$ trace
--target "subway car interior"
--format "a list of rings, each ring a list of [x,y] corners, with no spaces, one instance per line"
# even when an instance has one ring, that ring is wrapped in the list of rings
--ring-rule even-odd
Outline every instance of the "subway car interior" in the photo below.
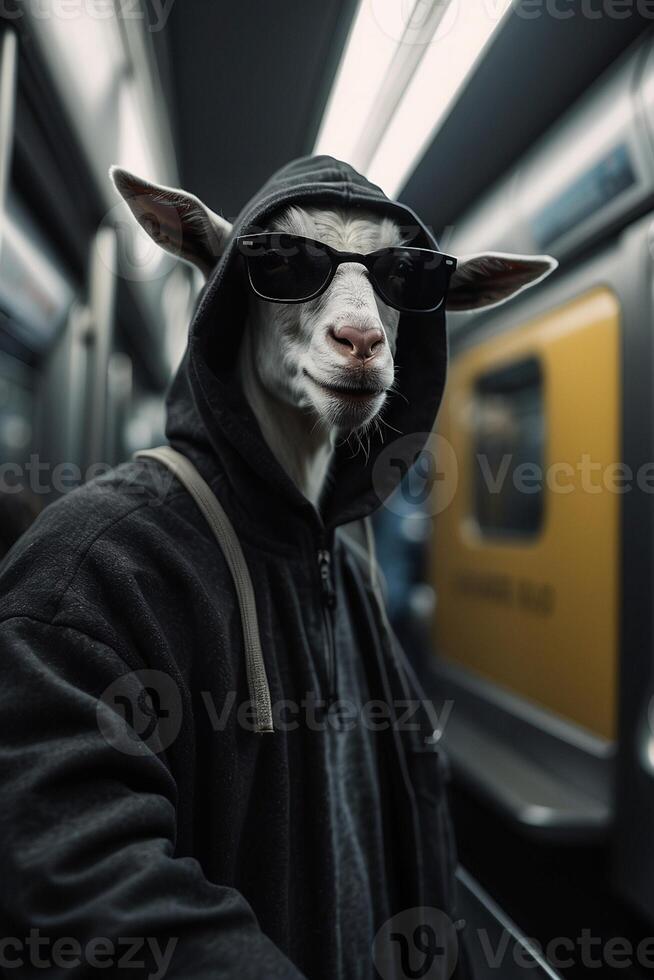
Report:
[[[275,170],[296,157],[323,152],[344,160],[422,217],[447,253],[457,257],[487,251],[554,256],[555,273],[503,306],[448,314],[449,375],[435,430],[392,498],[374,516],[389,619],[440,717],[436,736],[449,762],[449,791],[460,864],[461,916],[474,931],[471,952],[477,978],[647,976],[654,968],[654,391],[654,4],[605,0],[398,2],[381,0],[132,2],[4,0],[0,14],[0,542],[4,556],[52,503],[142,450],[165,443],[164,396],[185,349],[188,323],[203,293],[197,269],[158,248],[136,225],[107,175],[114,163],[165,187],[182,187],[230,220]]]

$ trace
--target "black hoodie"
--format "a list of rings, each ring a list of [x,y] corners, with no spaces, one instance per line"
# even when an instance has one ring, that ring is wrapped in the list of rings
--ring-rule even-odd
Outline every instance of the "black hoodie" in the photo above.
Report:
[[[231,574],[191,496],[156,462],[136,459],[50,505],[9,557],[1,578],[0,831],[2,934],[16,939],[5,959],[25,962],[17,976],[42,976],[26,944],[31,930],[40,930],[42,959],[51,959],[49,976],[95,976],[88,957],[116,965],[134,936],[132,959],[147,963],[140,974],[158,975],[153,943],[173,954],[165,975],[183,980],[374,977],[372,943],[376,932],[394,913],[431,905],[454,916],[453,854],[439,754],[429,748],[429,712],[411,709],[411,724],[390,724],[408,715],[405,701],[418,698],[402,656],[385,632],[366,568],[339,528],[377,509],[417,453],[435,418],[444,383],[446,360],[444,315],[401,316],[396,357],[399,386],[386,407],[386,440],[397,440],[390,465],[373,468],[385,444],[377,440],[368,459],[345,445],[336,451],[322,514],[302,496],[268,449],[236,379],[235,361],[245,319],[247,293],[233,237],[264,225],[272,213],[289,202],[370,209],[394,217],[415,242],[435,247],[434,240],[412,211],[393,202],[349,167],[328,157],[297,160],[274,176],[238,217],[227,249],[204,290],[190,330],[189,347],[169,394],[167,435],[172,445],[191,459],[222,503],[239,536],[254,584],[264,660],[276,717],[274,734],[254,735],[247,711],[248,692],[240,621]],[[53,943],[68,938],[80,945],[79,964],[58,965]],[[317,555],[329,551],[336,602],[326,601]],[[323,704],[331,693],[347,705],[338,717]],[[364,714],[369,702],[382,703],[381,714]],[[334,673],[325,639],[333,631]]]

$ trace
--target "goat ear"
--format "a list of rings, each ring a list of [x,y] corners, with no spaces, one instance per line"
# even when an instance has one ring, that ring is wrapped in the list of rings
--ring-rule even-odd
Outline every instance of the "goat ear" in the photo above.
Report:
[[[182,190],[157,185],[149,182],[121,168],[115,166],[110,169],[110,177],[117,191],[126,202],[137,221],[158,245],[170,253],[195,265],[208,277],[224,249],[226,242],[232,230],[232,225],[205,206],[197,197]]]
[[[541,281],[553,272],[558,266],[557,260],[548,255],[536,255],[532,256],[493,252],[489,252],[461,257],[452,278],[448,294],[447,309],[461,311],[488,308],[502,304],[523,290]]]

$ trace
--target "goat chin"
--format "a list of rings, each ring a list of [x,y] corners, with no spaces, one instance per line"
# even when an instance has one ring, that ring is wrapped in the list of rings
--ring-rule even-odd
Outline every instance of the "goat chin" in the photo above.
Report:
[[[362,263],[342,264],[318,298],[299,304],[274,304],[251,295],[246,328],[238,359],[244,391],[271,452],[305,496],[317,505],[336,443],[353,436],[352,446],[366,452],[363,433],[375,423],[393,381],[393,358],[400,314],[378,298]],[[272,220],[273,231],[321,241],[335,249],[356,254],[378,250],[402,242],[401,230],[390,219],[356,209],[349,212],[292,206]]]
[[[351,396],[341,395],[324,397],[321,404],[317,409],[317,413],[326,427],[334,430],[341,437],[368,427],[379,413],[385,401],[385,393],[369,396],[355,395]]]
[[[317,507],[320,498],[336,441],[354,435],[360,435],[375,421],[386,399],[386,391],[356,394],[356,387],[347,392],[329,391],[305,378],[295,406],[280,400],[267,391],[254,371],[242,360],[241,367],[241,378],[246,396],[268,445],[280,464],[305,496]]]

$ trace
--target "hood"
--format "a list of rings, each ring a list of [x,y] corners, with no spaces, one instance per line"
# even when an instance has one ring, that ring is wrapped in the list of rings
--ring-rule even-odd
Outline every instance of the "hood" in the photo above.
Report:
[[[279,170],[245,207],[235,221],[226,249],[206,284],[190,326],[188,346],[168,396],[167,437],[172,444],[196,457],[209,449],[216,456],[225,490],[248,516],[276,511],[315,521],[330,529],[372,513],[391,494],[415,459],[434,423],[445,381],[447,354],[444,311],[418,315],[401,314],[395,359],[397,387],[387,398],[382,432],[371,436],[370,453],[354,452],[350,443],[340,444],[335,451],[321,516],[299,491],[270,451],[242,392],[236,372],[237,355],[247,316],[248,290],[235,238],[262,229],[273,213],[290,204],[352,208],[361,207],[394,218],[414,244],[437,249],[436,240],[411,209],[387,198],[381,190],[346,164],[325,155],[298,159]]]

